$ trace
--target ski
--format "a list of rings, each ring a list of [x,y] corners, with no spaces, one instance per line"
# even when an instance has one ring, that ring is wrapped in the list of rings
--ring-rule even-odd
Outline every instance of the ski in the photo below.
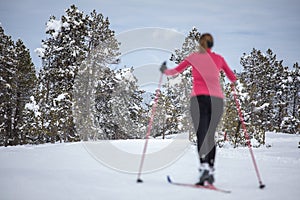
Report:
[[[218,188],[211,184],[203,186],[201,185],[197,185],[188,183],[184,183],[174,182],[171,180],[170,176],[167,176],[167,179],[170,184],[180,186],[195,188],[199,188],[212,190],[225,193],[231,193],[231,191],[227,190],[225,190]]]

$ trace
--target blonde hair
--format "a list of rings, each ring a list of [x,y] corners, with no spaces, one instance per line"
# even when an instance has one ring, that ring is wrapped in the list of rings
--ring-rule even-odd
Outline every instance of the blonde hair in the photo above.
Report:
[[[201,53],[205,53],[207,49],[209,49],[213,47],[213,38],[211,34],[209,33],[206,33],[202,34],[199,40],[199,50]]]

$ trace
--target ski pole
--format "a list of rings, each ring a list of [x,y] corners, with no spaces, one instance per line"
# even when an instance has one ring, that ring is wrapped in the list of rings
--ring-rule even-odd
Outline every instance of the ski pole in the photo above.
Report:
[[[251,155],[252,160],[256,173],[259,183],[259,188],[262,189],[266,186],[262,183],[262,181],[258,168],[254,155],[251,145],[250,138],[248,133],[246,127],[243,115],[242,114],[240,105],[237,97],[236,90],[234,84],[231,84],[231,86],[233,93],[236,104],[237,109],[238,111],[240,122],[241,122],[245,137],[247,141],[248,148]]]
[[[162,72],[159,81],[158,87],[156,91],[156,95],[154,100],[154,104],[153,105],[150,119],[148,125],[146,137],[144,146],[141,159],[138,175],[137,179],[137,183],[141,183],[144,181],[141,178],[142,170],[145,158],[147,148],[148,144],[148,141],[152,127],[155,113],[156,111],[157,106],[160,92],[161,85],[162,83],[163,74]]]

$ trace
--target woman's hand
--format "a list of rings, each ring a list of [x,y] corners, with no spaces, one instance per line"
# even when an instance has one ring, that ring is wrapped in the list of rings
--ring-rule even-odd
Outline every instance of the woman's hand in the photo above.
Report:
[[[164,73],[167,68],[166,64],[166,60],[165,62],[163,62],[160,68],[161,73]]]

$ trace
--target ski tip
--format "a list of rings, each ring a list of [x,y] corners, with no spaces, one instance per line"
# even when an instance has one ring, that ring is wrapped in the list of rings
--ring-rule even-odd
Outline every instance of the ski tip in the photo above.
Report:
[[[168,182],[171,183],[172,183],[172,181],[169,175],[167,177]]]

